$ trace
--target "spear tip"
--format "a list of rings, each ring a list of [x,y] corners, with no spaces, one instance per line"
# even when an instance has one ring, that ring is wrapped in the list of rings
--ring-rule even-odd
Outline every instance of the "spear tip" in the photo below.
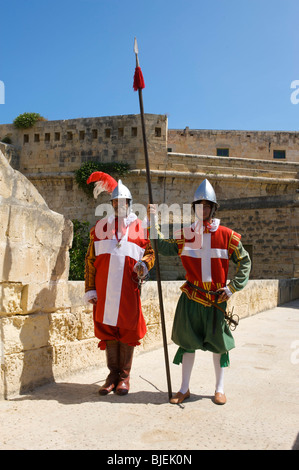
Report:
[[[137,54],[138,54],[138,46],[136,36],[134,39],[134,53]]]

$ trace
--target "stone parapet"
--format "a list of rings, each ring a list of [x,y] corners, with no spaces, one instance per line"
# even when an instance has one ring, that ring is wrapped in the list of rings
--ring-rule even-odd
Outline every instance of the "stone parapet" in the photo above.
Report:
[[[278,161],[247,158],[229,157],[223,157],[208,155],[173,153],[167,153],[167,168],[169,171],[173,170],[195,172],[202,172],[208,175],[240,175],[244,176],[274,178],[274,179],[281,178],[294,179],[298,178],[299,168],[299,163],[293,162],[284,162]]]
[[[0,323],[1,369],[0,395],[2,399],[34,388],[45,383],[64,378],[74,373],[89,368],[101,367],[105,365],[105,352],[98,350],[98,340],[94,337],[92,308],[91,304],[84,304],[82,300],[84,293],[84,281],[67,281],[56,285],[56,303],[49,304],[47,309],[30,313],[21,310],[20,293],[23,287],[18,283],[2,283],[1,288],[5,290],[5,304],[10,306],[9,310],[1,305]],[[230,311],[234,306],[234,312],[242,319],[290,301],[299,297],[299,279],[286,279],[282,280],[251,280],[242,291],[233,295],[228,304]],[[156,281],[149,281],[142,287],[142,306],[147,326],[147,333],[140,346],[136,348],[136,354],[163,346],[159,305]],[[171,330],[176,306],[183,281],[162,281],[162,288],[166,331],[168,342],[171,343]],[[243,328],[241,322],[238,328]],[[47,304],[46,297],[43,304]]]

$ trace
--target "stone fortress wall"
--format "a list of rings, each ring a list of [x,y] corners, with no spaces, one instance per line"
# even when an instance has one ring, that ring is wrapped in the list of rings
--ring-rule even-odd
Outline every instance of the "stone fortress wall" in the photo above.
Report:
[[[198,154],[226,156],[250,159],[259,159],[271,161],[276,160],[281,160],[289,162],[299,162],[299,132],[262,131],[230,130],[207,130],[203,129],[197,130],[192,130],[187,127],[183,130],[177,130],[169,129],[168,134],[168,147],[170,151],[187,154]]]
[[[74,180],[74,171],[84,162],[92,159],[126,161],[131,164],[131,171],[123,182],[131,188],[135,202],[147,204],[147,191],[139,115],[81,120],[41,122],[29,131],[15,130],[12,125],[0,126],[0,137],[10,134],[12,145],[0,144],[0,354],[1,364],[0,397],[5,398],[88,367],[105,364],[104,354],[99,352],[93,333],[92,308],[82,302],[84,282],[68,281],[69,251],[72,241],[72,225],[69,219],[76,218],[94,223],[96,206],[100,202],[90,199],[78,189]],[[230,303],[241,318],[299,297],[298,260],[298,161],[280,161],[253,157],[241,158],[231,153],[227,156],[205,155],[200,147],[196,153],[181,153],[183,146],[170,149],[171,133],[167,128],[167,118],[157,115],[146,115],[146,121],[155,203],[190,203],[196,187],[206,176],[214,185],[221,208],[219,215],[223,223],[242,233],[244,244],[251,250],[253,265],[251,279],[245,289],[231,298]],[[155,282],[147,282],[143,288],[142,301],[148,332],[138,352],[161,345],[161,332]],[[177,259],[163,259],[163,289],[168,339],[175,308],[183,275]]]
[[[220,208],[218,215],[222,222],[242,234],[242,239],[253,259],[252,279],[285,278],[297,277],[299,272],[298,180],[299,160],[299,132],[270,132],[203,130],[169,130],[167,117],[163,115],[145,114],[145,122],[152,177],[154,200],[157,204],[190,203],[196,188],[204,178],[208,178],[215,188]],[[69,218],[88,222],[92,225],[96,222],[95,211],[98,204],[110,200],[105,193],[96,201],[87,197],[77,186],[74,179],[74,172],[82,163],[96,160],[126,162],[130,164],[131,171],[122,181],[131,189],[134,202],[146,205],[148,199],[140,115],[126,115],[61,121],[40,121],[30,130],[18,130],[12,125],[0,125],[0,137],[9,136],[12,142],[10,146],[2,144],[9,155],[11,165],[25,175],[36,187],[51,209]],[[178,259],[161,259],[162,275],[165,280],[181,279],[185,276]],[[274,158],[274,152],[284,152],[284,158]],[[216,155],[228,150],[228,156]]]

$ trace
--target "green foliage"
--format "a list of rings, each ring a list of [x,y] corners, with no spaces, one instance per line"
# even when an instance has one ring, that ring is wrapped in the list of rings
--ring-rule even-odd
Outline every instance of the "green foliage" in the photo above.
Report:
[[[81,222],[76,219],[71,222],[73,222],[73,242],[72,247],[69,252],[70,256],[70,261],[69,280],[73,280],[78,281],[84,280],[85,260],[85,256],[88,248],[89,242],[89,222]]]
[[[1,141],[2,143],[11,144],[12,144],[12,141],[10,137],[8,136],[6,136],[2,138]]]
[[[79,169],[75,171],[75,179],[78,185],[89,197],[93,197],[94,184],[87,184],[86,182],[90,175],[95,171],[101,171],[107,173],[116,178],[121,177],[128,173],[129,169],[129,164],[121,162],[95,162],[88,162],[83,164]]]
[[[36,122],[39,121],[45,121],[45,117],[44,119],[39,113],[24,113],[17,116],[13,122],[13,124],[18,128],[28,128],[33,127]]]

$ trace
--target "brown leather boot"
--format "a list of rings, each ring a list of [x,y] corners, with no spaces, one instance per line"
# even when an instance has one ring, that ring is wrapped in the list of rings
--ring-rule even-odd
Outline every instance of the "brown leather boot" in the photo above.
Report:
[[[106,346],[106,356],[107,366],[110,371],[109,375],[107,377],[104,385],[100,387],[99,392],[100,395],[106,395],[115,389],[119,381],[119,347],[120,343],[117,341],[107,341]]]
[[[130,386],[129,382],[134,350],[134,346],[130,346],[127,344],[120,342],[120,358],[119,365],[120,371],[119,378],[119,382],[116,388],[116,393],[119,395],[125,395],[129,392]]]

